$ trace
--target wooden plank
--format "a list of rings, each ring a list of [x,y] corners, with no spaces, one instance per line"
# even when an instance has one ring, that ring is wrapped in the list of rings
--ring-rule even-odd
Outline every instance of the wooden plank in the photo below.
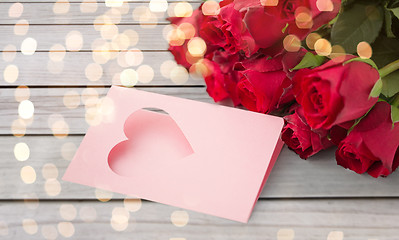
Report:
[[[164,85],[203,85],[204,81],[198,78],[194,78],[190,76],[186,82],[174,82],[165,75],[177,66],[174,62],[173,54],[166,52],[142,52],[143,62],[138,66],[126,66],[124,61],[120,62],[117,57],[101,65],[93,65],[98,68],[89,68],[94,64],[93,55],[98,54],[91,52],[67,52],[64,58],[59,62],[54,62],[49,58],[52,53],[46,52],[37,52],[31,56],[26,56],[19,52],[17,53],[2,53],[8,56],[15,54],[15,59],[11,62],[0,61],[0,72],[2,72],[11,65],[15,65],[18,69],[18,79],[14,82],[10,81],[8,75],[0,74],[0,86],[14,86],[18,85],[41,86],[66,86],[70,85],[79,86],[101,86],[115,84],[121,84],[119,75],[124,69],[131,68],[135,70],[145,69],[147,75],[150,67],[153,73],[152,81],[148,82],[145,77],[139,75],[138,81],[137,85],[150,85],[155,86]],[[182,73],[173,75],[175,80],[177,76],[183,77],[188,74]],[[114,53],[123,60],[125,53]],[[169,63],[170,67],[165,67]],[[142,65],[147,65],[143,69]],[[161,65],[163,67],[161,72]],[[166,73],[164,69],[168,70]]]
[[[387,240],[398,239],[399,217],[399,202],[395,199],[372,199],[362,200],[305,200],[261,201],[255,207],[254,212],[248,224],[239,223],[189,211],[182,211],[177,208],[150,202],[143,202],[139,211],[128,213],[122,201],[116,201],[107,203],[70,201],[66,202],[40,202],[38,207],[34,210],[26,208],[23,202],[5,202],[0,205],[0,215],[2,239],[43,239],[43,235],[48,238],[68,236],[74,239],[132,239],[163,239],[178,240],[188,239],[199,240],[211,235],[213,239],[246,240],[282,239],[315,240],[325,239],[332,240],[349,240],[370,239]],[[26,230],[33,235],[29,236],[24,230],[24,221]],[[184,225],[180,228],[172,223],[172,218],[178,226]],[[125,229],[124,231],[115,231],[114,228]]]
[[[55,25],[49,25],[45,26],[39,25],[30,25],[27,35],[18,35],[14,34],[14,26],[0,26],[0,34],[6,37],[0,38],[0,50],[10,51],[5,47],[12,44],[14,51],[21,51],[21,45],[24,40],[29,37],[37,41],[37,51],[65,51],[67,48],[66,42],[67,36],[80,36],[82,40],[82,45],[76,45],[80,51],[89,51],[102,46],[100,42],[106,42],[102,38],[101,33],[95,29],[93,25],[63,25],[62,27]],[[169,44],[163,35],[163,31],[168,26],[162,25],[153,25],[152,28],[144,28],[138,25],[116,25],[120,34],[125,33],[126,30],[137,32],[137,37],[132,37],[132,40],[124,41],[123,44],[114,44],[109,50],[115,51],[120,50],[126,50],[126,42],[130,43],[127,49],[136,48],[144,51],[149,50],[153,51],[158,50],[167,50]]]
[[[64,95],[71,91],[77,95],[85,95],[87,98],[86,88],[30,88],[30,100],[35,106],[33,118],[27,122],[28,124],[26,134],[53,134],[48,124],[49,117],[62,116],[64,120],[69,127],[68,134],[81,134],[85,133],[89,125],[86,121],[91,118],[85,119],[86,109],[88,109],[82,101],[77,98],[79,105],[72,109],[68,108],[64,105]],[[8,88],[0,90],[0,134],[11,134],[11,126],[14,120],[18,119],[18,107],[19,103],[14,98],[15,92],[15,88]],[[214,102],[207,94],[204,87],[192,87],[176,88],[166,87],[164,88],[147,88],[144,90],[153,92],[206,102]],[[108,88],[89,89],[96,92],[100,98],[105,96]],[[88,107],[96,106],[92,101],[87,101]]]
[[[9,10],[13,3],[1,3],[0,12],[0,24],[16,24],[19,19],[27,19],[30,24],[93,24],[94,21],[98,16],[106,14],[111,17],[112,23],[133,24],[146,24],[150,23],[155,24],[159,23],[163,24],[167,23],[166,18],[169,16],[167,12],[154,12],[153,15],[147,15],[141,18],[140,17],[144,12],[133,11],[139,7],[149,7],[149,2],[142,2],[140,1],[127,3],[120,7],[115,8],[122,14],[116,14],[107,12],[112,8],[106,6],[105,3],[81,3],[75,2],[67,3],[67,1],[60,1],[61,3],[34,2],[34,3],[29,2],[23,3],[22,2],[23,8],[22,14],[19,14],[19,6],[15,9],[14,13],[9,14]],[[190,3],[193,9],[197,8],[200,3],[199,1]],[[82,7],[93,10],[88,12],[86,11],[82,11]],[[168,6],[173,8],[175,3],[173,3]]]
[[[14,0],[2,0],[3,3],[17,3],[15,2],[24,3],[42,3],[40,2],[49,3],[54,3],[60,0],[31,0],[33,1],[25,0],[20,1]],[[88,3],[105,3],[106,0],[62,0],[62,2],[77,3],[87,2]],[[151,1],[149,0],[120,0],[127,3],[141,2],[139,3],[148,3]],[[167,2],[181,2],[181,0],[167,0]],[[199,2],[201,1],[195,0],[185,0],[185,2]]]

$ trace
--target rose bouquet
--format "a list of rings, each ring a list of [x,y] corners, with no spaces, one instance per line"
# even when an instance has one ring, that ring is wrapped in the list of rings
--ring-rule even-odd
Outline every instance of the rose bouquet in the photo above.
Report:
[[[336,160],[339,165],[361,174],[366,172],[374,177],[388,176],[399,166],[399,70],[399,0],[393,0],[283,0],[225,0],[220,3],[210,0],[200,4],[199,8],[182,17],[170,17],[173,28],[169,36],[170,50],[178,63],[188,69],[191,74],[202,76],[206,82],[208,94],[217,102],[229,97],[236,106],[241,105],[249,110],[267,114],[276,114],[284,117],[287,123],[282,132],[282,140],[302,158],[306,159],[325,149],[337,145]]]

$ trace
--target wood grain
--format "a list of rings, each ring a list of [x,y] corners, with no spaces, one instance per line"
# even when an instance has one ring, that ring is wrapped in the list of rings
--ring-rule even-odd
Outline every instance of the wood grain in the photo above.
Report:
[[[73,31],[77,31],[81,34],[83,41],[80,51],[89,51],[93,49],[93,42],[102,38],[101,33],[94,28],[93,25],[65,25],[61,26],[53,25],[48,25],[44,26],[38,25],[30,25],[26,35],[18,35],[14,34],[14,26],[0,26],[0,34],[8,37],[0,38],[0,50],[2,50],[8,45],[13,45],[17,51],[21,51],[21,44],[26,38],[30,37],[36,40],[37,44],[37,51],[61,50],[65,51],[66,47],[66,38],[69,33]],[[129,46],[129,49],[133,48],[137,48],[144,52],[150,50],[153,51],[164,51],[168,49],[168,44],[163,35],[163,31],[166,26],[164,25],[153,25],[152,28],[144,28],[138,25],[117,25],[120,34],[128,30],[133,30],[138,34],[137,43]],[[112,45],[112,51],[122,50],[118,45]],[[57,47],[59,44],[63,46],[63,48]],[[127,48],[123,48],[124,51]]]
[[[96,17],[106,13],[111,9],[103,3],[79,3],[77,2],[65,3],[67,1],[59,1],[64,2],[59,4],[60,9],[66,9],[61,11],[55,10],[54,12],[54,3],[44,2],[29,2],[23,3],[23,13],[19,18],[9,17],[9,9],[13,3],[1,3],[0,14],[0,24],[15,24],[20,19],[27,19],[30,24],[92,24]],[[167,12],[154,13],[155,17],[148,18],[146,17],[139,21],[138,18],[133,18],[132,14],[134,9],[141,6],[149,7],[149,2],[144,2],[139,1],[135,2],[130,2],[119,8],[120,12],[127,12],[118,17],[111,17],[113,23],[132,24],[164,24],[168,23],[165,18],[169,16]],[[96,10],[93,12],[81,12],[81,6],[82,5]],[[200,4],[198,1],[190,3],[193,9],[197,8]],[[169,7],[174,5],[170,4]],[[112,16],[116,15],[108,15]]]
[[[2,160],[0,182],[0,195],[2,199],[13,199],[32,198],[29,193],[35,193],[35,198],[46,199],[95,199],[95,189],[63,181],[61,179],[75,151],[82,140],[83,136],[71,136],[61,139],[50,136],[27,136],[20,138],[2,136],[0,140],[0,149],[2,153]],[[334,149],[323,152],[306,161],[301,159],[294,153],[285,147],[280,155],[268,181],[262,193],[260,198],[292,198],[355,197],[398,197],[399,193],[396,189],[399,183],[399,174],[395,173],[388,178],[375,179],[369,176],[356,174],[336,165],[334,158]],[[45,190],[45,179],[41,171],[46,164],[54,164],[59,172],[57,178],[61,184],[61,192],[55,196],[50,195]],[[25,161],[17,161],[14,152],[14,148],[17,143],[26,143],[30,150],[30,158]],[[36,181],[31,184],[25,184],[21,179],[19,174],[23,166],[32,166],[36,172]],[[122,195],[114,194],[114,198],[119,199]],[[247,163],[250,164],[250,158]]]
[[[84,134],[89,126],[85,118],[86,108],[82,101],[77,108],[71,109],[64,106],[64,95],[68,92],[72,91],[81,95],[86,88],[30,88],[30,101],[35,105],[35,112],[31,123],[27,128],[26,134],[53,134],[48,124],[49,117],[54,114],[61,115],[69,126],[69,134]],[[13,121],[19,118],[18,113],[18,107],[19,103],[14,98],[15,88],[8,88],[0,90],[0,134],[11,134],[11,125]],[[144,90],[168,95],[212,103],[213,101],[207,94],[204,87],[196,87],[172,88],[168,87],[154,88],[149,87]],[[106,95],[108,88],[97,88],[91,89],[98,93],[100,98]]]
[[[4,79],[4,74],[0,74],[0,86],[14,86],[18,85],[41,86],[66,86],[70,85],[75,86],[101,86],[115,84],[120,84],[120,78],[116,77],[125,69],[130,68],[136,70],[142,65],[147,65],[151,67],[154,73],[152,81],[143,83],[139,76],[137,85],[167,86],[176,86],[178,82],[176,83],[162,75],[161,66],[166,61],[174,61],[173,55],[168,52],[142,52],[143,60],[140,66],[130,66],[122,65],[122,68],[117,59],[111,59],[106,63],[101,65],[102,71],[102,75],[98,80],[94,81],[89,80],[87,76],[92,76],[86,74],[86,69],[89,65],[94,63],[92,52],[68,52],[61,62],[54,62],[50,60],[48,52],[37,52],[31,56],[24,55],[21,53],[15,53],[15,59],[11,62],[0,61],[0,71],[2,72],[10,65],[16,65],[19,71],[18,79],[14,82],[6,82]],[[177,85],[204,85],[204,80],[189,76],[188,80],[184,83],[180,83]],[[175,74],[175,77],[188,74],[180,73],[182,74]],[[174,68],[168,68],[170,72]],[[57,71],[59,66],[61,71]]]
[[[252,216],[248,224],[243,224],[203,214],[187,211],[189,218],[187,225],[180,227],[173,225],[170,219],[173,212],[181,209],[151,202],[143,202],[139,211],[124,215],[129,217],[127,229],[118,233],[110,225],[113,209],[123,211],[123,202],[115,201],[104,203],[88,201],[75,201],[39,202],[38,208],[34,210],[28,209],[23,202],[3,202],[0,206],[0,221],[6,221],[8,233],[2,239],[43,239],[42,231],[47,234],[52,227],[57,232],[58,223],[67,221],[60,216],[60,208],[63,204],[67,204],[78,213],[66,215],[74,229],[72,239],[154,239],[186,239],[201,240],[206,237],[213,239],[245,240],[284,239],[307,240],[334,239],[357,240],[361,239],[398,240],[399,216],[399,201],[392,199],[368,199],[364,200],[348,199],[346,200],[295,200],[261,201],[256,205]],[[24,232],[22,225],[23,219],[34,219],[38,226],[37,231],[31,236]],[[79,214],[82,209],[86,210],[87,208],[96,213],[95,220],[88,222],[83,221]],[[63,238],[59,233],[58,238]],[[343,234],[343,238],[337,237]]]

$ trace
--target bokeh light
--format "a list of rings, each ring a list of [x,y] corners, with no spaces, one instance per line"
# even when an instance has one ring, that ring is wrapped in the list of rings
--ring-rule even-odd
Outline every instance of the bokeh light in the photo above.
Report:
[[[262,6],[277,6],[279,2],[279,0],[260,0]]]
[[[62,237],[69,238],[73,236],[75,232],[75,229],[72,223],[70,222],[59,222],[57,226],[58,231]]]
[[[51,61],[58,62],[63,61],[64,58],[66,54],[66,50],[64,46],[60,44],[54,44],[50,49],[49,53],[49,57]]]
[[[96,1],[90,0],[83,0],[80,5],[80,11],[83,13],[93,13],[97,11],[98,7],[98,5]]]
[[[58,176],[58,168],[52,163],[47,163],[43,165],[42,170],[42,174],[43,178],[48,180],[51,179],[56,179]]]
[[[295,18],[297,27],[301,29],[308,29],[312,28],[313,24],[313,19],[311,11],[308,8],[300,6],[295,11]]]
[[[207,48],[206,45],[205,41],[202,38],[196,37],[194,38],[193,38],[189,41],[187,46],[188,50],[189,53],[194,57],[202,57],[205,53]]]
[[[124,70],[123,70],[120,77],[121,83],[123,85],[127,87],[132,87],[136,85],[138,81],[138,77],[139,77],[137,72],[133,69],[126,69]]]
[[[53,8],[54,15],[55,14],[60,15],[68,13],[70,8],[70,4],[68,0],[58,0],[54,3]]]
[[[122,3],[126,0],[105,0],[105,5],[108,7],[120,7],[124,4]]]
[[[24,100],[22,101],[21,101],[18,108],[18,112],[19,116],[23,119],[29,119],[33,117],[34,111],[34,104],[29,100]]]
[[[174,7],[174,16],[179,17],[190,17],[192,15],[193,11],[192,5],[187,2],[178,2]]]
[[[35,52],[37,48],[37,41],[34,39],[29,37],[29,38],[24,39],[21,45],[21,50],[22,54],[27,55],[33,55]]]
[[[3,72],[3,77],[6,82],[10,83],[14,83],[18,78],[19,74],[19,70],[17,66],[15,65],[7,65]]]
[[[295,35],[288,35],[284,38],[283,43],[284,49],[289,52],[298,52],[301,47],[301,42],[299,38]]]
[[[154,76],[154,71],[152,67],[148,65],[142,65],[137,68],[138,80],[139,82],[144,83],[149,83],[153,80]]]
[[[292,229],[279,229],[277,233],[277,240],[294,240],[295,238],[295,231]]]
[[[83,38],[82,34],[78,31],[74,31],[76,30],[69,32],[66,37],[65,40],[66,49],[69,51],[79,51],[82,49],[83,45]]]
[[[8,44],[3,48],[2,57],[5,62],[11,62],[15,59],[17,50],[16,46],[11,44]]]
[[[45,225],[41,227],[41,232],[43,237],[47,240],[54,240],[58,237],[58,233],[56,228],[54,226],[50,225]]]
[[[79,93],[73,90],[69,90],[71,91],[68,91],[64,94],[63,99],[64,106],[70,109],[74,109],[78,107],[80,104],[80,97]]]
[[[22,224],[24,230],[27,234],[32,235],[36,234],[38,230],[38,226],[35,220],[33,219],[23,219]]]
[[[155,12],[166,12],[168,8],[168,4],[167,0],[150,0],[149,5],[149,7],[150,11]]]
[[[174,225],[178,227],[183,227],[187,224],[189,220],[189,216],[187,212],[185,211],[174,211],[171,215],[170,219],[173,224]]]
[[[96,63],[90,63],[90,64],[86,66],[85,71],[85,75],[89,80],[95,82],[93,81],[97,81],[102,78],[103,73],[103,69],[102,69],[101,65],[100,65]]]
[[[357,46],[357,52],[360,58],[365,59],[369,59],[371,58],[373,53],[372,48],[368,42],[362,41],[364,42],[360,42]]]
[[[25,135],[26,131],[26,122],[21,119],[17,119],[13,121],[11,125],[11,131],[15,137],[21,137]]]
[[[142,203],[141,199],[135,199],[125,198],[124,201],[124,207],[131,212],[136,212],[141,209],[142,205]]]
[[[315,49],[314,46],[317,40],[321,39],[322,37],[317,33],[310,33],[306,38],[306,43],[309,49],[313,50]]]
[[[113,193],[109,191],[98,188],[96,188],[95,191],[95,195],[98,200],[102,202],[106,202],[112,199],[112,197]]]
[[[344,233],[341,231],[332,231],[328,234],[327,239],[328,240],[343,240],[344,238]]]
[[[334,45],[333,47],[332,45],[332,50],[330,56],[331,59],[336,62],[343,62],[345,60],[346,56],[346,54],[345,50],[342,46],[338,45]]]
[[[326,56],[330,55],[332,51],[332,47],[330,42],[326,39],[323,38],[319,39],[315,42],[314,47],[317,54],[321,56]]]
[[[187,82],[189,78],[189,76],[187,70],[187,69],[180,65],[178,65],[172,69],[170,73],[170,79],[176,84],[183,84]]]
[[[219,14],[220,10],[220,8],[219,3],[213,0],[209,0],[205,2],[204,3],[202,6],[202,11],[203,15],[208,16],[214,16]]]
[[[61,190],[61,186],[60,182],[56,179],[50,178],[52,179],[47,179],[44,185],[45,192],[49,195],[49,196],[54,197],[60,194]]]
[[[20,172],[20,176],[23,182],[27,184],[31,184],[35,182],[36,180],[36,173],[33,167],[29,166],[26,166],[22,167]]]
[[[30,96],[30,89],[26,86],[20,85],[22,86],[18,86],[15,90],[14,95],[16,101],[19,102],[26,100],[28,100]]]
[[[316,5],[319,10],[319,11],[330,12],[334,10],[334,5],[332,1],[330,0],[317,0],[316,3]]]
[[[12,4],[9,9],[8,12],[8,16],[12,18],[16,18],[20,17],[23,13],[24,9],[24,7],[22,3],[17,2],[17,3]]]
[[[77,210],[74,206],[73,204],[62,204],[60,207],[59,211],[60,215],[63,219],[67,221],[71,221],[75,219],[77,215]]]
[[[173,70],[176,66],[177,68],[177,63],[175,61],[171,60],[166,60],[168,61],[165,61],[161,64],[160,69],[161,75],[166,78],[170,79],[172,69]]]
[[[72,142],[65,142],[61,147],[61,155],[65,161],[71,161],[74,156],[77,149],[77,145]]]
[[[26,35],[29,29],[29,22],[27,20],[23,19],[19,20],[18,20],[14,26],[14,34],[17,35],[21,36]]]
[[[22,142],[18,142],[14,147],[14,154],[15,158],[19,161],[26,161],[30,156],[30,150],[29,146],[26,143]]]

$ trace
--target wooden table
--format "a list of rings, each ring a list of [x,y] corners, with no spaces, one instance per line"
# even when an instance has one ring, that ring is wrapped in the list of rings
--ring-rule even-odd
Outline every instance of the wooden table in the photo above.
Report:
[[[136,87],[144,90],[211,103],[202,80],[190,78],[186,81],[184,73],[169,75],[174,68],[172,55],[167,51],[167,42],[164,36],[168,28],[164,13],[155,15],[148,12],[148,1],[131,1],[119,7],[107,7],[106,3],[93,0],[61,0],[38,0],[16,3],[12,0],[2,0],[0,4],[0,48],[1,52],[0,127],[1,170],[0,175],[0,239],[7,239],[164,239],[168,240],[217,239],[281,239],[326,239],[330,240],[351,239],[399,239],[399,174],[395,173],[387,179],[374,179],[368,176],[355,174],[336,165],[334,158],[334,149],[325,152],[307,161],[300,160],[294,153],[284,148],[248,224],[243,224],[152,202],[132,199],[119,195],[62,181],[61,177],[90,124],[97,124],[93,114],[97,101],[105,95],[111,84],[120,84],[120,74],[125,68],[138,71],[139,81]],[[35,105],[32,119],[22,120],[18,114],[29,117],[30,105],[26,100],[20,107],[20,102],[27,99]],[[193,8],[199,5],[199,1],[193,1]],[[170,9],[176,3],[169,2]]]

